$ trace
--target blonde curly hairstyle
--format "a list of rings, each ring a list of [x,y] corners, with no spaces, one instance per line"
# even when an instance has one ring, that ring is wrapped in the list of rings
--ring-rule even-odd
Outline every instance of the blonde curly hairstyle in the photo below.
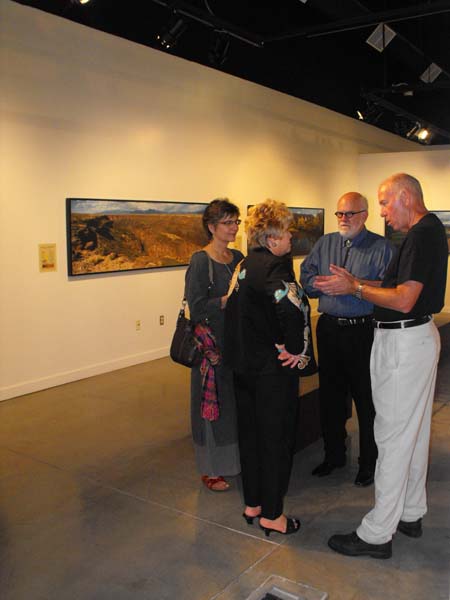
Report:
[[[248,239],[248,244],[250,248],[259,246],[263,247],[267,247],[267,237],[280,238],[289,228],[293,220],[293,216],[284,203],[275,200],[267,199],[267,200],[250,208],[248,215],[245,221],[245,228]]]

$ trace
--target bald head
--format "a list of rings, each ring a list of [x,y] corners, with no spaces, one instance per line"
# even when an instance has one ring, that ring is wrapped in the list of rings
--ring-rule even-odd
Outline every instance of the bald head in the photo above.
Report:
[[[357,192],[349,192],[340,197],[337,204],[337,214],[338,230],[341,236],[347,239],[354,239],[363,229],[368,216],[368,203],[366,198]]]
[[[422,188],[419,181],[412,176],[405,173],[398,173],[391,176],[382,182],[378,191],[378,197],[381,210],[381,216],[385,218],[387,223],[396,230],[407,231],[428,212],[424,204]]]
[[[350,209],[352,210],[363,210],[368,211],[368,202],[366,198],[358,192],[349,192],[340,197],[338,203],[338,207],[340,203],[345,203],[350,205],[355,208]]]
[[[405,192],[409,196],[414,208],[421,209],[425,209],[422,187],[419,181],[414,177],[405,173],[398,173],[391,176],[381,183],[380,188],[383,186],[397,193]]]

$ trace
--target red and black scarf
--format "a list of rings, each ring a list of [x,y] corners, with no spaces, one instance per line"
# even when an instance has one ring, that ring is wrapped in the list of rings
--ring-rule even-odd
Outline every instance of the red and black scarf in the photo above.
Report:
[[[200,366],[200,372],[202,376],[202,391],[201,414],[202,418],[212,421],[219,419],[219,407],[215,374],[215,366],[220,363],[221,357],[220,352],[217,347],[215,338],[209,326],[199,322],[195,327],[195,336],[197,343],[202,355],[202,360]]]

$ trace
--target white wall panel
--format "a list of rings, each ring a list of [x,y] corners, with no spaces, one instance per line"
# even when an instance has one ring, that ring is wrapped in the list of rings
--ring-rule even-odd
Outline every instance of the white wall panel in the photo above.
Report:
[[[311,104],[7,0],[0,0],[0,52],[1,56],[0,235],[0,400],[166,355],[183,287],[184,269],[137,272],[69,280],[66,265],[65,197],[207,201],[218,196],[228,196],[242,207],[272,197],[297,206],[326,207],[326,230],[334,230],[334,209],[336,197],[358,185],[358,154],[415,149],[410,142]],[[38,272],[38,243],[57,243],[59,267],[56,273]],[[166,314],[166,326],[159,326],[159,314]],[[141,332],[134,331],[136,318],[142,320]]]

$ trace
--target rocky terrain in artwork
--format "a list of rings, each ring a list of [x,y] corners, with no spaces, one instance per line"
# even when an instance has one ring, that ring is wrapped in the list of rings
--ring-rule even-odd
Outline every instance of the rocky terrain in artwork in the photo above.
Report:
[[[202,227],[200,214],[147,214],[143,215],[129,214],[106,215],[98,214],[84,214],[72,213],[71,230],[72,274],[95,273],[148,268],[165,267],[188,264],[192,253],[206,244],[206,237]]]

